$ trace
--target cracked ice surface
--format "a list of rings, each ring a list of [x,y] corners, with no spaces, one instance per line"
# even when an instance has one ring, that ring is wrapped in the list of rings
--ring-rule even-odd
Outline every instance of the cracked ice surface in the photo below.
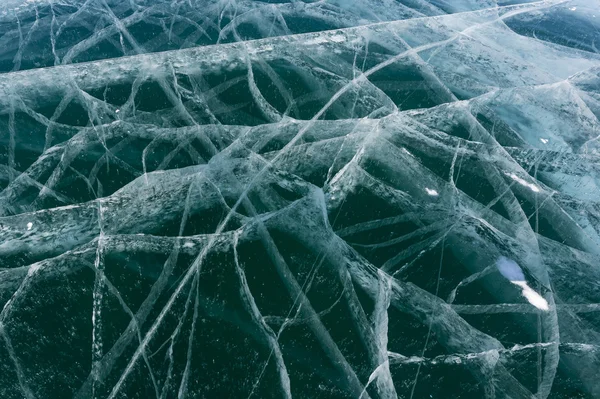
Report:
[[[392,0],[253,1],[157,0],[10,0],[0,4],[0,398],[596,398],[600,397],[600,79],[600,6],[596,1]]]

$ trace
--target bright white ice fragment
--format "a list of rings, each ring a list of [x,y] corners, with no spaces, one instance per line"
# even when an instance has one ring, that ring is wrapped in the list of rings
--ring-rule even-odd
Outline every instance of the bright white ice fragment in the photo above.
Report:
[[[539,309],[546,311],[550,308],[546,300],[529,286],[525,280],[525,277],[522,270],[518,264],[514,261],[502,256],[496,261],[496,265],[500,273],[513,284],[520,287],[522,291],[522,295],[527,299],[529,303]]]
[[[32,222],[28,222],[27,225],[27,229],[28,231],[31,230],[31,229],[33,225],[33,224]]]
[[[540,188],[534,184],[530,183],[516,175],[512,173],[508,174],[509,173],[505,174],[520,184],[531,189],[532,191],[536,192],[540,192]]]
[[[548,142],[548,139],[540,138],[540,141],[545,144],[549,143]]]
[[[119,111],[121,110],[117,109],[116,108],[115,113],[119,113]]]
[[[428,195],[433,196],[437,196],[439,195],[437,191],[433,189],[425,188],[425,192],[426,191]]]
[[[568,9],[571,11],[576,11],[577,7],[573,7]]]
[[[338,35],[318,37],[304,41],[305,46],[306,45],[313,45],[322,44],[328,42],[340,43],[345,41],[346,40],[345,36],[338,34]]]
[[[37,263],[29,267],[28,272],[28,276],[32,276],[34,274],[39,270],[41,266],[40,263]]]
[[[546,311],[549,309],[548,303],[544,298],[531,288],[529,287],[527,283],[523,281],[521,282],[517,281],[512,283],[522,288],[522,294],[529,302],[531,304],[537,308]]]

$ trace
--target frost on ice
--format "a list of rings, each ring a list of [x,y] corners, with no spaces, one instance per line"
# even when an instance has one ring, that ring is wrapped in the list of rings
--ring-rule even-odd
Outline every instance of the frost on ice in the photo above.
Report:
[[[599,5],[596,1],[389,0],[317,1],[9,0],[0,5],[0,398],[274,398],[600,398],[600,166],[600,38]]]

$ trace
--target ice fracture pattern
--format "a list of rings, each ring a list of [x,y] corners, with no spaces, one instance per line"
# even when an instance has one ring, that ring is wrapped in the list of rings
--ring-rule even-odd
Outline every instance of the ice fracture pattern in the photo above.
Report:
[[[598,0],[288,0],[4,0],[0,5],[0,399],[17,398],[361,398],[600,398],[600,7]]]

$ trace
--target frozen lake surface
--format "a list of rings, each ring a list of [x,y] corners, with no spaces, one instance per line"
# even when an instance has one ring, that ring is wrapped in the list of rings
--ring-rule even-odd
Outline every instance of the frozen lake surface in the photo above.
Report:
[[[0,398],[256,398],[527,398],[546,399],[600,398],[600,19],[599,1],[389,0],[254,1],[246,0],[9,0],[0,4]]]

